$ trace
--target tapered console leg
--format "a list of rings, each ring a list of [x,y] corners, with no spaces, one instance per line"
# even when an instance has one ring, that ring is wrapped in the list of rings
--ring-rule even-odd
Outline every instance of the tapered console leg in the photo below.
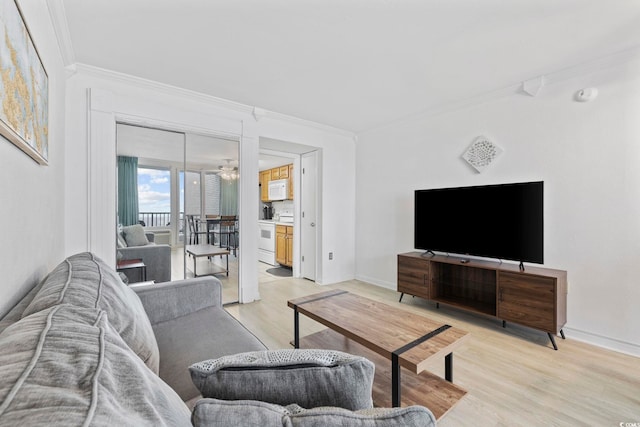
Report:
[[[551,341],[552,344],[554,348],[554,350],[558,351],[558,348],[555,341],[554,336],[550,333],[548,333],[548,336]]]
[[[401,295],[399,299],[399,302],[402,302],[402,299],[404,295],[404,293],[401,293]]]
[[[445,358],[445,379],[450,382],[453,382],[453,353],[449,353]]]
[[[562,329],[561,328],[560,332],[562,339],[566,339],[565,335]]]

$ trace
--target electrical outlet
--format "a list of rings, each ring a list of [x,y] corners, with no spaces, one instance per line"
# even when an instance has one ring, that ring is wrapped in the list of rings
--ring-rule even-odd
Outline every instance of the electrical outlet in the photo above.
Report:
[[[333,260],[333,252],[329,252],[329,260]]]

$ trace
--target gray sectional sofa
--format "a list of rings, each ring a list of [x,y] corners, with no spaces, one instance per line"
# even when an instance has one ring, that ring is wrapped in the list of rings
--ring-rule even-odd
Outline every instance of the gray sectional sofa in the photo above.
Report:
[[[260,341],[221,307],[221,282],[211,277],[164,283],[126,286],[115,271],[92,253],[80,253],[64,260],[0,320],[0,426],[147,426],[267,426],[300,427],[336,425],[354,427],[428,426],[436,423],[429,409],[420,407],[373,409],[371,399],[374,366],[364,358],[322,350],[309,350],[307,354],[297,350],[268,351]],[[322,407],[306,409],[297,404]]]
[[[266,349],[260,341],[222,308],[220,282],[210,277],[165,283],[129,287],[123,284],[115,271],[91,253],[82,253],[67,258],[21,300],[0,322],[0,426],[31,425],[71,426],[76,425],[191,425],[191,412],[186,402],[199,399],[199,392],[193,385],[188,368],[195,362],[240,352]]]

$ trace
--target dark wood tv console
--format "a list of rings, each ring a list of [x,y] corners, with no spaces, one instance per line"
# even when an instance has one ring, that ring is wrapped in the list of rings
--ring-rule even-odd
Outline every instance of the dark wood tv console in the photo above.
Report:
[[[508,321],[546,332],[555,350],[559,349],[553,337],[559,333],[564,338],[562,329],[566,322],[567,286],[567,271],[528,266],[522,271],[517,264],[513,264],[413,252],[398,255],[398,267],[397,290],[401,293],[400,302],[405,293],[436,302],[438,307],[440,303],[501,319],[504,327]]]

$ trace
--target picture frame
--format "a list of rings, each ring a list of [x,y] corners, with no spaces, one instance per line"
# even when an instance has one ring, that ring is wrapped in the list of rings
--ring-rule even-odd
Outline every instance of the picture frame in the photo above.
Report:
[[[15,0],[0,0],[0,135],[7,139],[41,165],[48,165],[49,152],[48,131],[48,107],[49,99],[48,76],[19,6]]]

